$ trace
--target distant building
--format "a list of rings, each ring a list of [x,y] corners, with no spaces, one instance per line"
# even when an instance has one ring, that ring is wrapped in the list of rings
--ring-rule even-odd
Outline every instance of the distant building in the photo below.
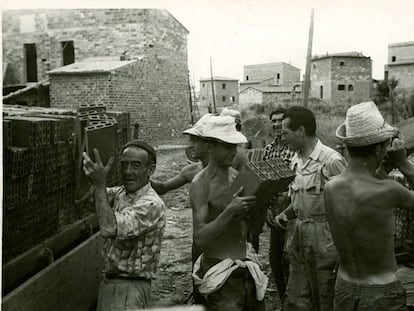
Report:
[[[239,96],[239,110],[244,109],[251,105],[259,104],[270,105],[279,102],[287,100],[300,98],[301,94],[301,83],[296,84],[281,86],[250,86],[240,91]]]
[[[223,77],[217,76],[213,76],[213,82],[214,92],[216,108],[222,108],[230,106],[237,105],[239,101],[238,94],[238,90],[239,88],[237,79]],[[213,107],[213,93],[211,85],[211,78],[201,79],[200,83],[199,102],[201,106],[206,107],[210,105]]]
[[[414,41],[409,42],[388,44],[388,63],[385,67],[385,72],[384,76],[385,80],[393,78],[398,80],[397,91],[414,91]]]
[[[311,78],[310,97],[334,102],[337,101],[358,102],[370,99],[372,87],[372,63],[371,58],[363,55],[357,52],[349,52],[347,53],[328,54],[320,56],[315,56],[312,58],[311,73]]]
[[[273,86],[284,85],[299,82],[300,80],[300,69],[293,66],[284,62],[277,62],[273,63],[269,63],[252,65],[245,65],[243,69],[244,80],[240,84],[240,92],[247,88],[251,86]]]

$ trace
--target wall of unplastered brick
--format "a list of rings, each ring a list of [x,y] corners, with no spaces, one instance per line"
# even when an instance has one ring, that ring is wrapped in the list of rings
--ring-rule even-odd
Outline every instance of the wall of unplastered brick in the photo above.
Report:
[[[152,81],[156,78],[150,76],[149,61],[144,59],[126,65],[107,73],[100,73],[56,74],[51,75],[50,82],[51,105],[75,110],[79,103],[98,103],[103,104],[109,109],[125,111],[129,111],[131,115],[131,126],[137,121],[140,125],[140,138],[154,143],[158,143],[180,137],[182,130],[188,126],[187,122],[188,106],[184,104],[179,88],[171,90],[165,90]],[[162,80],[161,76],[169,74],[163,70],[164,66],[160,66],[158,70],[161,82],[167,82]]]
[[[187,51],[187,30],[167,10],[149,9],[79,9],[75,10],[23,10],[3,12],[3,58],[8,64],[8,69],[4,84],[25,83],[24,43],[36,43],[37,53],[38,80],[47,79],[47,71],[63,66],[61,41],[73,41],[75,49],[75,62],[93,58],[105,57],[118,59],[122,52],[127,51],[133,59],[137,58],[136,72],[122,73],[118,71],[112,74],[101,74],[86,76],[55,75],[51,80],[51,106],[74,108],[81,102],[96,102],[103,103],[114,109],[121,110],[125,107],[131,114],[131,123],[139,122],[141,138],[160,143],[181,136],[181,133],[190,123]],[[35,22],[33,32],[22,32],[20,21],[22,16],[32,16]]]
[[[55,75],[49,80],[51,81],[50,88],[51,106],[54,107],[76,110],[79,104],[84,103],[98,103],[108,105],[109,101],[110,83],[110,73],[105,74],[99,73],[101,74],[75,75]]]

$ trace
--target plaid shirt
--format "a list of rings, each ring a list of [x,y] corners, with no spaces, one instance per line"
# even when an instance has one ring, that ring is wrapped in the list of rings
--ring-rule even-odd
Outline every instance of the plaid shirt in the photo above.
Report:
[[[107,273],[131,277],[141,277],[149,279],[154,278],[159,264],[161,244],[166,222],[165,209],[165,204],[159,197],[149,184],[148,184],[133,194],[127,194],[123,186],[107,188],[108,198],[112,204],[117,224],[117,237],[105,239],[102,254],[104,261],[104,272]]]
[[[264,153],[263,160],[267,160],[272,159],[278,157],[282,159],[289,165],[290,165],[291,160],[295,154],[295,152],[290,150],[288,144],[280,138],[276,137],[273,141],[273,142],[269,144],[264,147]]]

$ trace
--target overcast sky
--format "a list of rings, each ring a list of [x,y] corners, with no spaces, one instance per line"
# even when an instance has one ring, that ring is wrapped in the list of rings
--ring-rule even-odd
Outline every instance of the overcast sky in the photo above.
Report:
[[[192,79],[197,84],[200,77],[209,77],[210,73],[209,60],[211,55],[213,62],[213,74],[243,80],[243,65],[271,62],[286,62],[301,69],[301,75],[304,75],[311,8],[315,9],[314,37],[313,42],[313,54],[318,54],[357,51],[371,57],[373,64],[373,78],[382,79],[384,66],[387,61],[387,48],[389,43],[414,41],[414,0],[317,0],[313,1],[299,0],[210,0],[206,1],[162,0],[143,1],[135,0],[110,0],[104,1],[72,0],[65,4],[54,0],[34,0],[30,1],[14,0],[1,0],[3,9],[24,8],[129,7],[167,8],[190,32],[188,39],[188,61]]]

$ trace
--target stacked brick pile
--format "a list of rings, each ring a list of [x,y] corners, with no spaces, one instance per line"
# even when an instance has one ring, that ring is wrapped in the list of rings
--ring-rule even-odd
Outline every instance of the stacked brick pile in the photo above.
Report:
[[[81,152],[86,142],[87,132],[96,133],[102,143],[112,146],[115,154],[128,139],[129,114],[119,112],[111,112],[105,113],[105,107],[89,107],[85,110],[77,112],[60,109],[51,109],[36,107],[20,107],[3,105],[3,162],[4,166],[3,183],[4,187],[3,204],[3,262],[7,262],[62,230],[77,220],[90,214],[94,210],[83,211],[75,204],[76,186],[83,173],[81,169]],[[116,185],[120,183],[119,173],[115,166],[108,180],[108,185]],[[112,129],[113,135],[112,143],[108,141],[108,137],[102,134],[102,127]],[[92,130],[97,124],[101,125],[98,129]]]
[[[74,180],[73,131],[76,118],[71,111],[38,109],[33,111],[13,108],[8,108],[4,105],[3,109],[5,116],[3,123],[3,127],[6,138],[3,145],[4,176],[4,186],[3,231],[4,235],[3,260],[7,261],[58,232],[59,226],[59,210],[73,201]],[[36,117],[30,115],[35,113]]]

